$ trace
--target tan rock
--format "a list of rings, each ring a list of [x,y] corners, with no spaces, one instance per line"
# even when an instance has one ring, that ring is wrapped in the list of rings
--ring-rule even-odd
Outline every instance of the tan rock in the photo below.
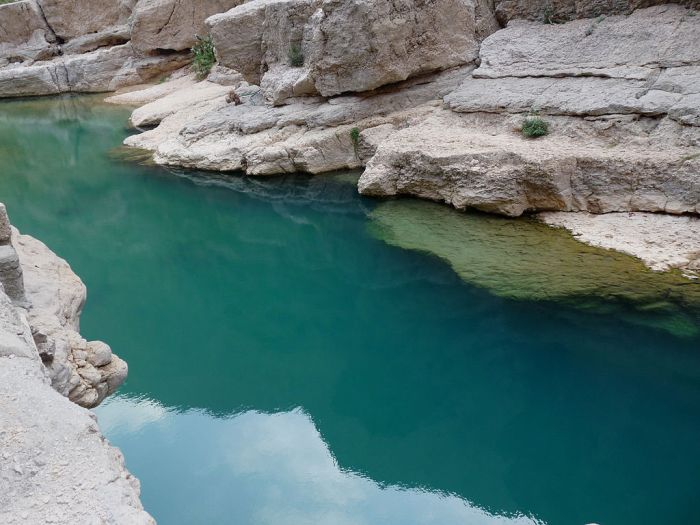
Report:
[[[156,51],[178,51],[189,50],[196,41],[196,35],[203,36],[208,32],[204,21],[209,16],[226,11],[242,3],[244,0],[201,0],[193,1],[171,0],[140,0],[134,10],[131,33],[132,43],[139,52],[146,53]]]
[[[453,113],[443,110],[415,126],[408,127],[392,135],[378,147],[376,155],[370,160],[358,184],[361,194],[378,196],[411,195],[448,203],[460,209],[472,208],[516,217],[527,211],[548,210],[583,211],[602,213],[617,211],[645,211],[675,213],[699,213],[700,183],[696,175],[700,159],[686,159],[682,156],[688,150],[681,147],[653,147],[654,139],[638,144],[630,142],[621,147],[611,147],[596,136],[594,124],[562,120],[559,134],[534,140],[528,139],[511,130],[497,117],[483,115],[462,119]],[[565,132],[566,125],[573,127]]]
[[[615,213],[599,215],[583,213],[546,212],[537,216],[547,224],[568,229],[578,240],[592,245],[624,252],[639,258],[653,270],[661,271],[676,268],[687,270],[700,270],[700,218],[689,216],[678,216],[644,213]]]
[[[127,24],[136,0],[38,0],[47,23],[58,37],[66,41],[86,34],[104,31],[114,26]]]
[[[506,25],[511,19],[525,19],[551,23],[560,23],[580,18],[593,18],[603,15],[627,15],[636,9],[671,3],[684,5],[696,9],[700,8],[698,0],[628,0],[496,0],[495,11],[500,24]]]
[[[55,36],[45,22],[37,3],[33,0],[25,0],[6,4],[0,5],[0,67],[4,61],[20,62],[31,61],[47,57],[53,54],[55,46],[51,45],[55,42]]]
[[[469,63],[477,57],[479,38],[476,34],[493,29],[486,18],[487,9],[470,1],[458,0],[404,0],[394,3],[374,0],[253,0],[231,10],[208,19],[219,62],[223,65],[241,72],[249,82],[261,85],[270,100],[278,105],[291,97],[318,94],[326,97],[342,93],[368,91],[412,77]],[[290,54],[298,55],[293,61]]]

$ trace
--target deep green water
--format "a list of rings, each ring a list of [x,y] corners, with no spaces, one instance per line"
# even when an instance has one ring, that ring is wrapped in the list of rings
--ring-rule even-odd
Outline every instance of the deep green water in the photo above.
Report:
[[[363,524],[372,525],[525,523],[627,525],[700,523],[700,346],[694,288],[683,288],[676,279],[647,273],[631,259],[572,245],[569,238],[524,221],[504,223],[479,215],[466,216],[409,201],[398,219],[393,218],[402,203],[382,204],[358,197],[347,176],[253,180],[209,174],[183,174],[111,160],[107,153],[124,139],[127,111],[95,104],[92,98],[0,102],[0,200],[6,203],[15,226],[41,239],[68,261],[89,287],[89,300],[81,322],[84,336],[106,340],[131,365],[128,383],[96,412],[109,439],[124,451],[129,469],[141,479],[144,506],[163,524]],[[556,281],[531,281],[526,295],[512,264],[498,266],[513,255],[506,231],[533,240],[519,244],[523,275],[535,275],[539,251],[547,268],[568,267],[573,257],[581,259],[565,283],[590,269],[600,287],[570,286],[572,294],[546,293]],[[402,247],[437,251],[446,246],[463,258],[450,262]],[[431,248],[430,240],[447,233],[427,229],[436,216],[454,232]],[[647,291],[659,289],[659,317]],[[626,291],[637,288],[641,303]]]

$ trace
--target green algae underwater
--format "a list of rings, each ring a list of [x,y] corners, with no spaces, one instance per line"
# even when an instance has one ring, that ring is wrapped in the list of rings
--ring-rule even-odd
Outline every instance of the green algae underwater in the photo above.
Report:
[[[460,213],[439,204],[412,200],[400,200],[381,204],[370,213],[370,229],[376,237],[398,247],[430,253],[446,261],[465,282],[484,288],[501,297],[509,299],[559,302],[596,313],[618,315],[630,322],[661,328],[679,336],[696,336],[700,330],[700,283],[683,276],[680,271],[656,272],[650,270],[638,259],[622,253],[590,246],[576,240],[564,229],[552,228],[536,220],[526,218],[515,220],[475,213]]]
[[[351,174],[265,178],[165,169],[133,162],[113,153],[127,135],[128,110],[100,104],[99,97],[62,97],[0,102],[0,196],[17,228],[40,239],[68,261],[90,291],[80,327],[85,338],[105,340],[129,363],[129,381],[95,411],[105,436],[124,452],[128,469],[140,479],[144,506],[161,524],[361,523],[371,525],[564,525],[593,523],[627,525],[700,523],[697,489],[700,482],[700,341],[697,331],[697,284],[673,273],[655,274],[630,257],[582,245],[566,233],[526,219],[517,221],[459,212],[437,204],[410,200],[376,201],[358,196]]]

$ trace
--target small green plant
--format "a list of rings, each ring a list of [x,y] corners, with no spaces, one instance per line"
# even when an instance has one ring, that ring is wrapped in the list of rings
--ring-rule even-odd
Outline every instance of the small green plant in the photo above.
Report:
[[[547,135],[549,132],[549,124],[542,118],[535,114],[531,114],[530,116],[526,117],[521,126],[521,131],[523,135],[529,138],[536,138]]]
[[[603,15],[599,15],[593,20],[585,32],[586,36],[590,36],[601,22],[605,20],[606,17]]]
[[[549,5],[549,4],[545,6],[543,13],[543,20],[544,24],[551,24],[555,23],[554,20],[554,11],[551,5]]]
[[[681,157],[681,162],[685,162],[693,160],[697,158],[700,158],[700,153],[694,153],[696,154],[692,154]]]
[[[292,44],[288,51],[288,55],[289,65],[292,67],[302,67],[304,64],[304,56],[300,45],[296,44]]]
[[[204,37],[196,36],[197,41],[192,48],[192,52],[194,56],[193,69],[198,79],[204,79],[209,73],[216,61],[213,42],[210,36]]]
[[[355,127],[350,130],[350,135],[356,155],[359,147],[360,133],[360,129],[356,127]]]

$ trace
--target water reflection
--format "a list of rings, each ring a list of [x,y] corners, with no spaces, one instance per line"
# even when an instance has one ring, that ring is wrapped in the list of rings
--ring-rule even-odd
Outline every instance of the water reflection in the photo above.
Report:
[[[161,509],[159,520],[164,523],[218,523],[221,505],[228,508],[229,523],[289,525],[356,525],[372,523],[409,525],[413,524],[460,525],[533,525],[543,523],[531,517],[493,515],[454,495],[423,489],[380,484],[359,474],[341,469],[309,416],[302,409],[270,414],[248,411],[225,418],[215,418],[201,410],[175,411],[149,399],[118,396],[110,399],[96,410],[102,430],[120,443],[130,461],[136,456],[150,455],[152,465],[141,481],[159,486],[159,494],[145,493],[145,506]],[[168,509],[167,502],[148,501],[153,498],[188,499],[188,506]],[[205,485],[209,489],[198,498],[192,498],[191,485]]]

